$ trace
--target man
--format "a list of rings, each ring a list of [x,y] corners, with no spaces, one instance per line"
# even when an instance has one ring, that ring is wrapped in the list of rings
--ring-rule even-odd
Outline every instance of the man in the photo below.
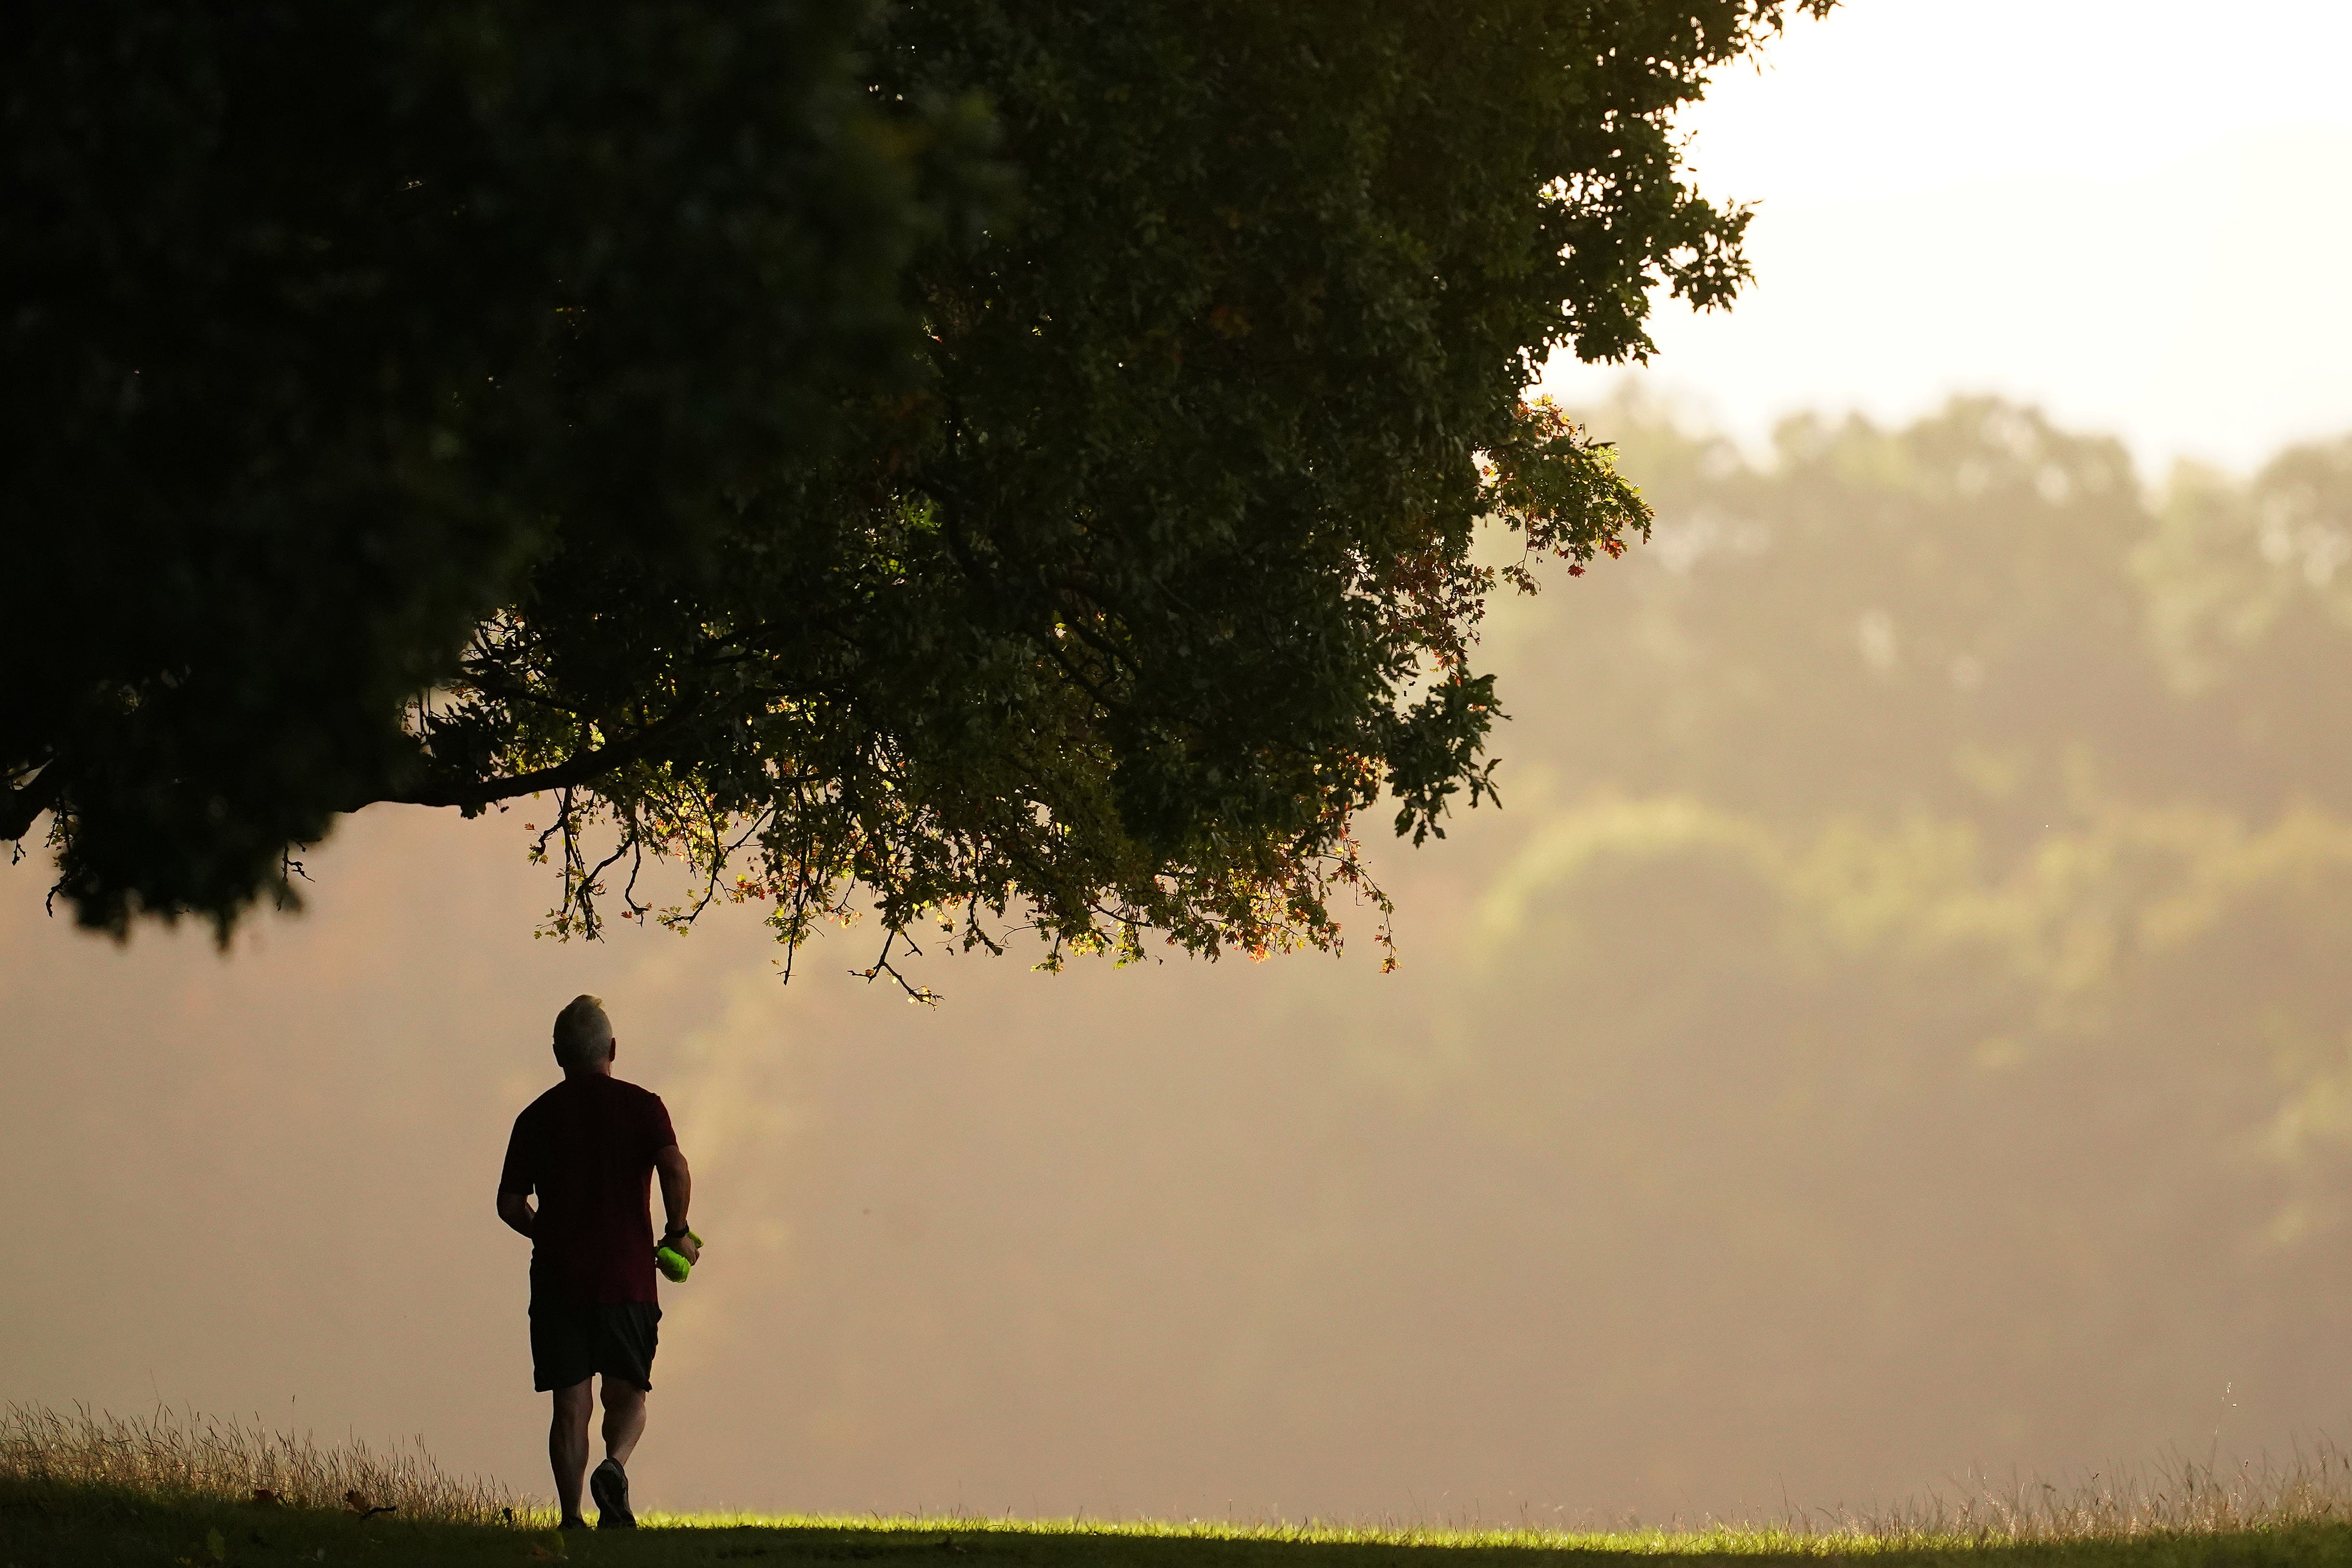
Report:
[[[618,1044],[599,997],[583,994],[565,1006],[554,1021],[553,1049],[565,1078],[518,1115],[496,1198],[499,1218],[532,1241],[530,1319],[536,1389],[553,1394],[549,1450],[564,1529],[586,1528],[580,1508],[594,1374],[603,1375],[604,1459],[587,1482],[604,1529],[635,1528],[625,1467],[643,1432],[659,1320],[649,1201],[652,1174],[658,1173],[667,1222],[661,1241],[694,1262],[699,1252],[686,1226],[691,1177],[660,1098],[611,1076]]]

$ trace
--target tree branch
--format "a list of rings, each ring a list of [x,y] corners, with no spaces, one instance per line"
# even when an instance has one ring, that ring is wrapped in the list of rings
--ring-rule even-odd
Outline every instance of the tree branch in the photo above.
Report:
[[[517,774],[482,779],[435,779],[415,789],[389,791],[345,808],[350,811],[378,802],[459,808],[470,815],[496,802],[553,788],[569,788],[590,784],[599,777],[639,760],[704,716],[694,704],[689,704],[660,722],[608,744],[578,752],[562,763]]]

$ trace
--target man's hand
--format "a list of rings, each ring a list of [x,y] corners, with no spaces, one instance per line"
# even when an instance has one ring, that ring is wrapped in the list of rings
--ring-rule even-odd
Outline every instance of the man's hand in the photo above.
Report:
[[[666,1236],[660,1244],[670,1248],[684,1257],[689,1265],[698,1263],[700,1258],[700,1247],[696,1242],[690,1233],[681,1232],[674,1236]]]

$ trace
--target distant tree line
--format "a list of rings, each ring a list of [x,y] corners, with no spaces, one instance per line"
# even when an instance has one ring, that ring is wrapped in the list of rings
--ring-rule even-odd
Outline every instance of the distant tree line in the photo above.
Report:
[[[1595,415],[1658,512],[1653,541],[1622,569],[1593,577],[1572,615],[1522,616],[1508,624],[1507,665],[1526,692],[1538,670],[1571,678],[1517,704],[1513,751],[1541,769],[1546,799],[1509,835],[1509,859],[1494,867],[1476,937],[1504,965],[1540,968],[1588,1043],[1609,1038],[1630,1063],[1754,1057],[1819,1086],[1822,1061],[1890,1106],[1948,1091],[1984,1113],[1941,1117],[1937,1137],[1997,1138],[2000,1088],[2107,1074],[2108,1108],[2195,1105],[2179,1131],[2278,1169],[2352,1142],[2352,734],[2338,694],[2352,675],[2352,437],[2285,450],[2250,478],[2185,466],[2151,488],[2116,443],[2000,401],[1966,399],[1898,431],[1810,416],[1790,421],[1765,463],[1634,404]]]

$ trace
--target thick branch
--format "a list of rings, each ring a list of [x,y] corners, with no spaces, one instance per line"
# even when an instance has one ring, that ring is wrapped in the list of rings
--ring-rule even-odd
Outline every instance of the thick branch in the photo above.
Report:
[[[519,774],[478,779],[434,779],[415,789],[389,791],[344,809],[352,810],[378,802],[458,808],[470,814],[494,803],[546,790],[590,784],[602,776],[640,760],[690,726],[702,714],[691,703],[660,722],[603,746],[579,752],[561,763]]]

